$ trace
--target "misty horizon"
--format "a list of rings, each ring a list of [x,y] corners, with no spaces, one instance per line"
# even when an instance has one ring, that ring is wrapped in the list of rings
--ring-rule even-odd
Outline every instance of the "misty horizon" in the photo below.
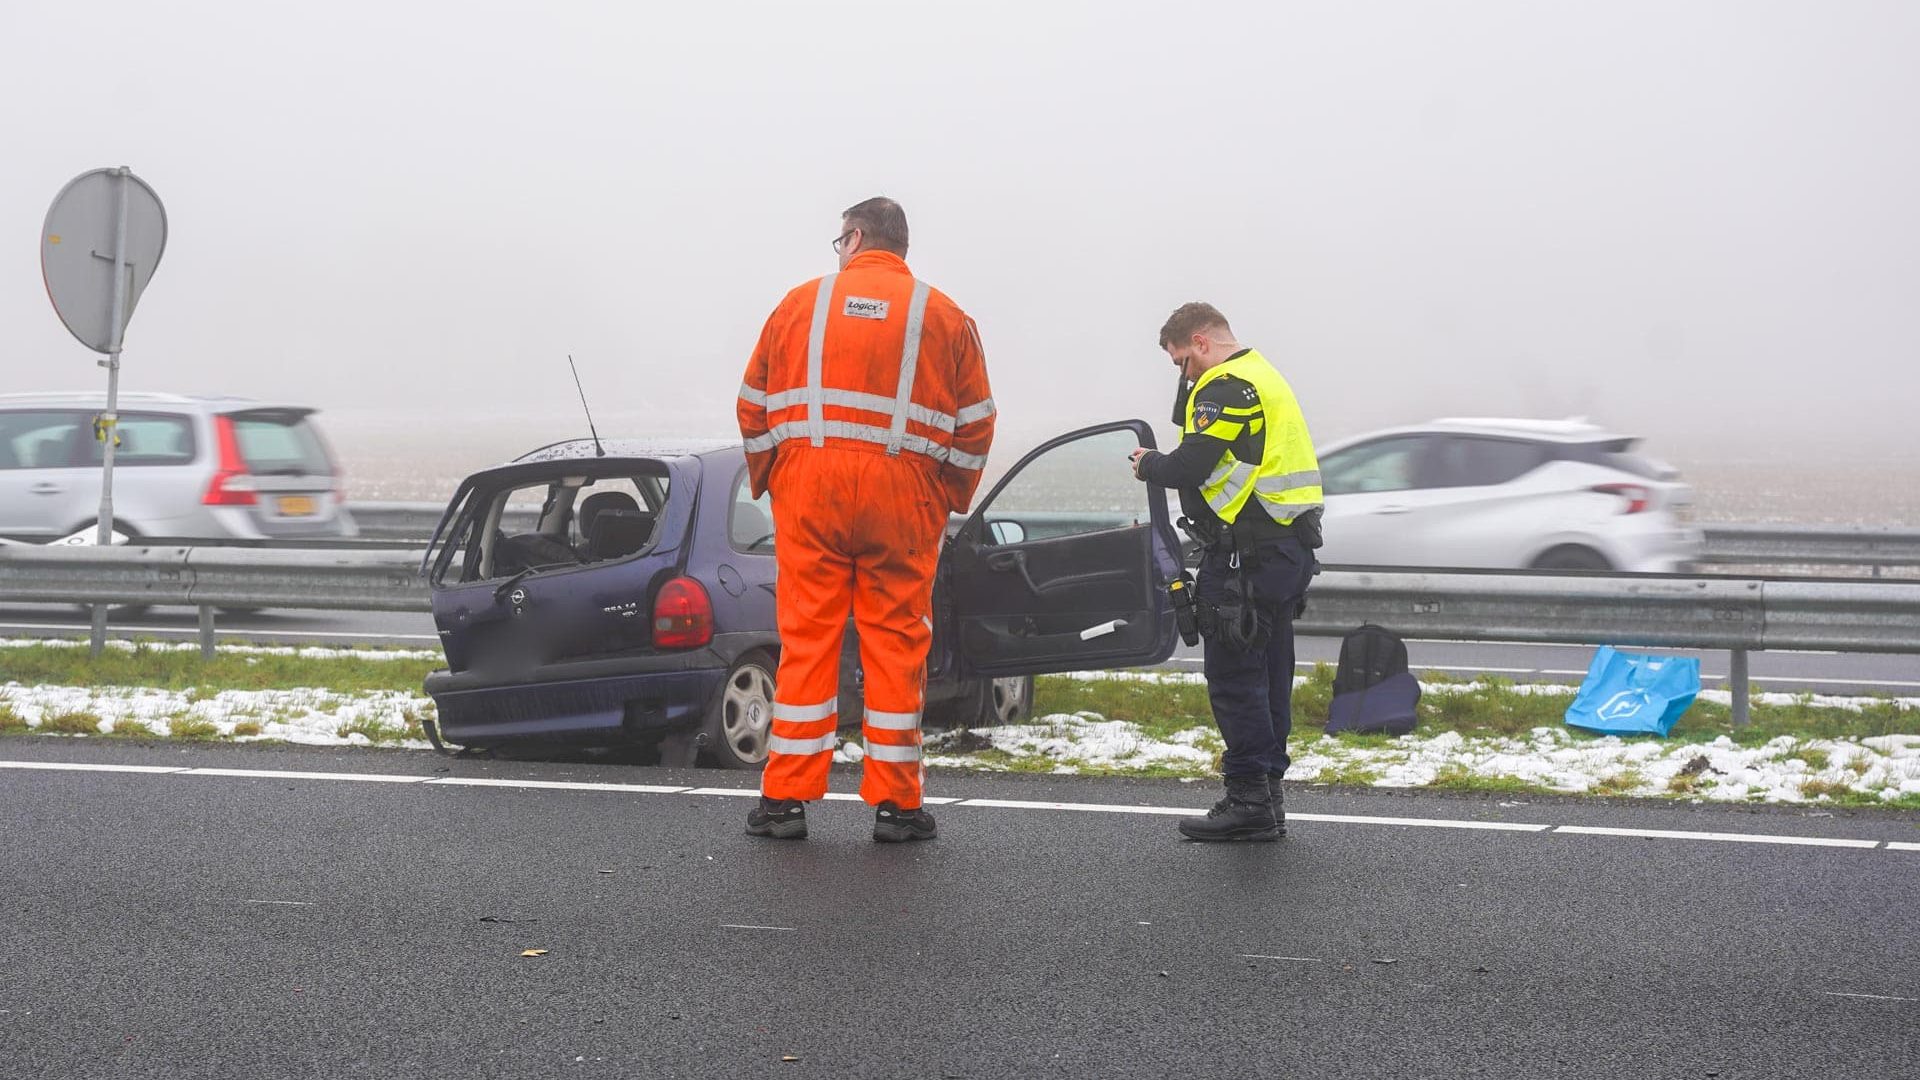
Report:
[[[0,16],[0,69],[11,149],[0,175],[0,302],[8,391],[104,389],[104,376],[47,305],[32,237],[59,187],[88,168],[127,163],[166,201],[170,244],[127,334],[123,389],[235,394],[315,405],[353,427],[388,414],[456,427],[507,416],[535,429],[578,414],[567,353],[574,354],[604,434],[731,435],[733,394],[763,319],[789,287],[830,270],[838,211],[874,193],[899,198],[913,227],[912,267],[979,319],[1004,432],[996,457],[1089,422],[1142,416],[1168,438],[1173,371],[1154,341],[1167,312],[1187,299],[1211,300],[1292,382],[1318,442],[1441,416],[1587,417],[1666,456],[1920,460],[1908,417],[1920,395],[1920,150],[1920,8],[1896,3],[1616,4],[1594,9],[1492,1],[1471,6],[1212,4],[1177,13],[1146,5],[971,5],[960,14],[865,3],[801,9],[752,4],[666,11],[461,5],[238,12],[218,5],[15,8]]]

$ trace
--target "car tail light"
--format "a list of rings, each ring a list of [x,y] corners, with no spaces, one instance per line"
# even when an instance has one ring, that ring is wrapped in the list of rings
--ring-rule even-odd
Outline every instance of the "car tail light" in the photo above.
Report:
[[[203,504],[213,506],[249,506],[256,504],[257,496],[251,487],[245,464],[238,447],[237,437],[231,416],[217,415],[213,418],[218,458],[217,470],[203,497]]]
[[[1629,483],[1607,483],[1593,486],[1591,490],[1597,493],[1613,495],[1625,500],[1624,514],[1633,514],[1643,512],[1652,505],[1652,492],[1644,485]]]
[[[707,590],[695,579],[680,576],[669,581],[658,591],[653,610],[653,642],[657,648],[691,648],[705,646],[712,641],[714,626],[713,611]]]

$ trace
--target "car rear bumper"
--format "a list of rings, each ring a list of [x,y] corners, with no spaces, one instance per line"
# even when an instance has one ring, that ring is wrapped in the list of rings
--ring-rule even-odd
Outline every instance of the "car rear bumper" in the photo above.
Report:
[[[441,740],[459,745],[488,745],[518,741],[560,741],[587,744],[613,744],[633,735],[688,726],[701,720],[737,657],[765,639],[759,635],[725,635],[705,649],[558,663],[518,672],[436,671],[426,676],[425,689],[435,702]]]
[[[1624,534],[1616,538],[1618,545],[1615,561],[1620,570],[1636,573],[1672,573],[1684,571],[1705,552],[1704,533],[1696,528],[1682,526],[1654,529]]]

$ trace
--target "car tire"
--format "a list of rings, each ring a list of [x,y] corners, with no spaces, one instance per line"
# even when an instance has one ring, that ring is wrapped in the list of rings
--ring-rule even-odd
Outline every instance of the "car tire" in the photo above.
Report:
[[[722,768],[745,770],[760,767],[767,759],[775,685],[775,662],[765,651],[755,650],[743,655],[730,669],[700,728],[705,737],[703,754],[708,764]]]
[[[1033,676],[1012,676],[1003,678],[975,680],[966,685],[958,696],[928,707],[926,714],[927,726],[942,729],[972,729],[1025,723],[1032,715],[1035,681]]]
[[[1613,566],[1606,557],[1590,548],[1576,545],[1564,545],[1549,550],[1534,561],[1531,568],[1541,570],[1597,571],[1604,572],[1614,570]]]

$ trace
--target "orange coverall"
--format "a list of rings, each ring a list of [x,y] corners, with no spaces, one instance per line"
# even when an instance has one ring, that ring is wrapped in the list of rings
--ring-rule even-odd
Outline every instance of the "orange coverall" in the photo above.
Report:
[[[794,288],[769,317],[745,374],[737,408],[754,496],[771,490],[776,537],[778,626],[781,642],[769,755],[761,791],[770,798],[812,801],[825,795],[838,722],[839,658],[849,612],[857,624],[865,685],[863,800],[913,810],[922,799],[921,726],[933,580],[948,514],[968,508],[986,463],[995,417],[977,327],[951,299],[914,278],[903,258],[873,249],[853,256],[842,271]]]

